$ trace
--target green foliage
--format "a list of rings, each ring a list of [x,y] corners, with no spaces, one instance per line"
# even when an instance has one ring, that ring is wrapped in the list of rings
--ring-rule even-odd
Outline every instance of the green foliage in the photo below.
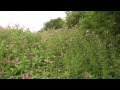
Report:
[[[50,21],[46,22],[43,29],[45,30],[50,29],[59,29],[63,27],[64,21],[59,17],[56,19],[51,19]]]
[[[92,11],[85,11],[84,13],[84,17],[80,18],[79,19],[79,27],[72,27],[68,29],[64,30],[65,29],[60,29],[54,30],[50,29],[47,31],[44,30],[40,32],[34,33],[32,33],[28,31],[23,31],[23,29],[14,29],[16,28],[4,29],[5,28],[0,29],[0,78],[3,79],[32,79],[36,78],[43,79],[56,79],[60,78],[71,79],[119,79],[120,77],[120,45],[119,20],[119,12],[115,11],[114,12],[110,12],[102,11],[104,12]],[[69,15],[70,17],[72,12],[65,12]],[[64,23],[62,27],[65,27],[65,23]]]
[[[85,15],[84,18],[80,19],[79,28],[87,30],[85,29],[89,29],[91,31],[95,31],[101,38],[102,40],[103,38],[104,43],[113,43],[113,46],[117,47],[116,48],[116,50],[119,54],[119,47],[120,45],[118,35],[119,37],[120,31],[120,12],[118,11],[88,11],[83,15]],[[104,37],[106,36],[102,34],[106,34],[105,33],[110,36],[106,37]],[[107,34],[108,33],[110,34]]]
[[[66,11],[66,27],[67,25],[69,29],[70,28],[74,26],[79,23],[79,20],[84,17],[84,13],[86,12],[82,11],[73,11],[69,12],[71,11]]]
[[[120,33],[119,26],[120,28],[120,23],[119,25],[120,21],[119,19],[120,13],[119,11],[88,11],[83,15],[85,15],[84,18],[80,19],[80,27],[83,27],[83,29],[91,29],[92,31],[92,29],[96,32],[100,34],[104,32],[105,31],[109,30],[111,33],[111,34],[116,35]]]

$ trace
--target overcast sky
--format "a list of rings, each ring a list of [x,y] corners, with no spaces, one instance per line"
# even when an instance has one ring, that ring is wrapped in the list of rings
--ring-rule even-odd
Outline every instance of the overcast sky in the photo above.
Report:
[[[54,19],[58,17],[61,17],[63,19],[65,18],[65,14],[64,11],[0,11],[0,25],[5,27],[9,25],[11,26],[15,26],[13,25],[18,24],[22,27],[24,26],[26,28],[30,28],[30,32],[31,30],[32,32],[40,30],[43,26],[44,22],[46,22],[50,20],[51,18]]]

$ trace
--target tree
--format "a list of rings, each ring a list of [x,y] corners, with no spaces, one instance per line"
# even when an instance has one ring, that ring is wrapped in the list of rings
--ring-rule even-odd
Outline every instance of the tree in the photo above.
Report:
[[[59,17],[56,19],[52,19],[44,24],[44,29],[43,27],[44,30],[51,29],[58,29],[63,27],[64,21]]]
[[[108,30],[112,35],[115,35],[120,34],[120,11],[88,11],[84,14],[84,18],[81,19],[79,24],[80,26],[81,27],[85,29],[90,29],[96,31],[98,33],[103,33],[103,32]]]
[[[81,19],[79,23],[80,29],[78,30],[88,30],[89,28],[89,31],[93,31],[99,35],[99,36],[102,40],[107,46],[112,43],[115,48],[115,51],[116,49],[118,55],[119,55],[118,53],[120,53],[120,11],[88,11],[83,15],[85,15],[84,18]]]
[[[66,13],[66,26],[69,28],[73,27],[77,24],[79,23],[79,19],[84,17],[84,11],[68,11],[64,12]]]

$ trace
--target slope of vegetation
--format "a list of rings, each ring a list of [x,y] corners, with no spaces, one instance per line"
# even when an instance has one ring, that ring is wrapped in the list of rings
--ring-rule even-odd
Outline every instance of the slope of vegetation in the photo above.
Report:
[[[115,25],[110,23],[115,23],[113,19],[114,19],[116,14],[118,18],[118,12],[114,12],[114,18],[110,19],[105,17],[106,15],[110,17],[112,17],[112,13],[100,12],[82,12],[82,16],[77,14],[77,12],[73,14],[68,14],[73,12],[69,12],[66,14],[70,15],[67,18],[71,15],[76,15],[78,16],[80,21],[78,23],[78,19],[70,19],[73,20],[77,20],[75,24],[69,23],[71,22],[66,23],[66,26],[72,24],[73,26],[74,27],[69,27],[69,29],[62,29],[64,28],[53,30],[55,29],[49,29],[46,31],[44,30],[36,33],[32,33],[28,31],[24,31],[24,33],[22,29],[18,29],[12,28],[8,30],[1,28],[0,31],[0,78],[3,79],[31,79],[35,78],[42,79],[63,79],[61,78],[70,79],[109,79],[120,78],[120,51],[119,49],[120,39],[119,26],[117,21]],[[98,14],[98,17],[94,16]],[[105,21],[109,22],[107,24]],[[116,30],[115,34],[114,30]]]

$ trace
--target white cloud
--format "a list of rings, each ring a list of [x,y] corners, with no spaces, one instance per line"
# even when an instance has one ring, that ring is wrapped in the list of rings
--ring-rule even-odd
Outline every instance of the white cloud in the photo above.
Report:
[[[30,28],[31,31],[34,32],[32,31],[37,31],[41,29],[43,27],[43,23],[51,19],[51,18],[54,19],[58,17],[64,18],[65,17],[65,13],[62,11],[0,11],[0,25],[6,27],[7,25],[11,25],[11,26],[15,24],[20,24],[20,26],[25,26],[26,28]]]

